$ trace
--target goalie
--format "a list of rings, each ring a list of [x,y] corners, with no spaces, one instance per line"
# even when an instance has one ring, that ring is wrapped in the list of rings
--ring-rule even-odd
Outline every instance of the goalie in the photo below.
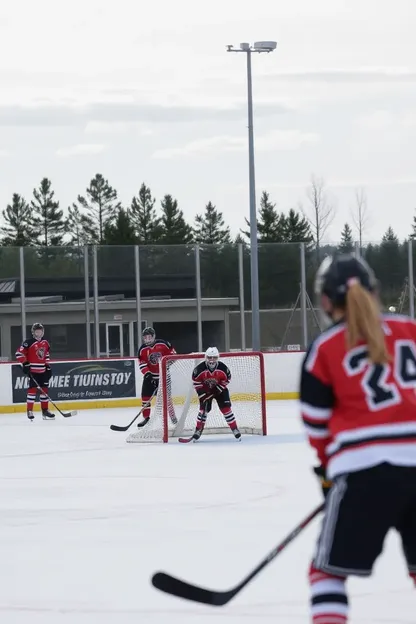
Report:
[[[207,417],[212,408],[212,402],[215,398],[219,408],[232,432],[237,440],[241,440],[241,434],[237,426],[237,422],[233,413],[229,391],[227,387],[231,380],[231,373],[229,369],[219,358],[219,353],[217,347],[210,347],[206,350],[204,363],[203,361],[193,370],[192,377],[194,388],[198,395],[199,401],[199,409],[196,428],[193,437],[194,441],[199,440],[203,432]]]

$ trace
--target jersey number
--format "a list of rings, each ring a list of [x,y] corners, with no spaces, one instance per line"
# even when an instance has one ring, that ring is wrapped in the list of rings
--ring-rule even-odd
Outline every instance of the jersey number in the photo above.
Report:
[[[348,375],[353,376],[364,372],[361,385],[365,393],[368,406],[372,410],[377,411],[401,402],[401,395],[399,389],[416,389],[416,345],[411,341],[398,339],[395,343],[393,381],[387,382],[391,372],[391,366],[387,364],[383,365],[368,365],[368,352],[366,347],[357,347],[347,354],[344,365]]]

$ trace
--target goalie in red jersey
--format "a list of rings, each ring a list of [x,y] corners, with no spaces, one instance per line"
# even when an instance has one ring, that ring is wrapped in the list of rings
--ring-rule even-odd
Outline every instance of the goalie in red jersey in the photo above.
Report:
[[[381,553],[387,533],[393,528],[399,533],[409,576],[416,585],[416,322],[407,316],[382,314],[379,306],[377,281],[373,272],[363,259],[346,254],[325,258],[316,276],[315,290],[327,329],[314,340],[305,357],[301,372],[300,395],[302,416],[311,446],[315,449],[320,465],[313,469],[320,480],[325,500],[324,519],[309,574],[311,589],[312,624],[346,624],[348,620],[348,601],[346,582],[349,576],[371,577],[375,562]],[[401,620],[398,603],[397,621]]]
[[[49,410],[49,404],[47,395],[47,391],[52,374],[50,363],[50,346],[48,341],[44,337],[44,328],[42,324],[38,323],[34,323],[31,329],[32,337],[24,341],[17,350],[15,356],[18,362],[20,363],[24,373],[29,376],[29,386],[27,394],[27,416],[32,422],[34,418],[33,407],[40,387],[40,400],[42,412],[42,416],[44,420],[52,420],[56,417]]]
[[[143,375],[143,381],[141,394],[141,398],[143,409],[143,420],[136,425],[140,428],[144,426],[149,422],[151,411],[150,402],[154,394],[157,393],[159,385],[159,365],[160,361],[164,356],[177,354],[170,342],[156,337],[155,331],[153,327],[147,327],[142,331],[143,343],[140,347],[138,355],[139,361],[139,367]],[[173,404],[168,404],[168,412],[172,423],[177,424],[177,419],[175,415]]]
[[[198,365],[193,371],[192,376],[193,384],[199,398],[199,409],[196,428],[192,438],[195,442],[200,439],[207,419],[207,414],[212,410],[212,402],[215,398],[219,408],[232,432],[237,440],[241,440],[241,434],[237,426],[237,422],[233,413],[229,391],[227,387],[231,380],[231,373],[229,369],[219,358],[219,353],[217,347],[209,347],[205,354],[205,360]]]

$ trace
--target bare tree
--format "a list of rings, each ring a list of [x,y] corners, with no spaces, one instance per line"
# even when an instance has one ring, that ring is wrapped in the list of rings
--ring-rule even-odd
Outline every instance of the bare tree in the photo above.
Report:
[[[360,249],[361,252],[363,244],[363,237],[365,233],[367,226],[369,222],[369,215],[368,208],[366,191],[363,187],[355,188],[355,207],[351,212],[354,225],[357,231]]]
[[[309,224],[313,235],[316,246],[317,258],[319,262],[320,250],[323,238],[328,228],[331,224],[335,216],[335,207],[330,201],[328,194],[325,188],[325,183],[323,179],[312,174],[310,186],[307,190],[307,197],[310,202],[306,211],[301,205],[301,209]]]

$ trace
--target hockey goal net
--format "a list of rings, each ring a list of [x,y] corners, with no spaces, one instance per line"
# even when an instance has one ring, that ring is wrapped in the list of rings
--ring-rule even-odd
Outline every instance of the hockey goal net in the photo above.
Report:
[[[128,435],[127,442],[167,442],[172,438],[193,435],[196,426],[199,404],[197,395],[193,387],[192,378],[193,369],[204,360],[204,353],[168,355],[160,361],[160,377],[158,394],[151,411],[150,421],[143,427]],[[220,354],[220,359],[229,367],[231,374],[231,381],[228,387],[231,396],[232,408],[241,434],[266,435],[266,413],[264,367],[263,353],[253,352],[232,352]],[[203,435],[212,434],[225,434],[231,432],[214,399],[206,423]]]

